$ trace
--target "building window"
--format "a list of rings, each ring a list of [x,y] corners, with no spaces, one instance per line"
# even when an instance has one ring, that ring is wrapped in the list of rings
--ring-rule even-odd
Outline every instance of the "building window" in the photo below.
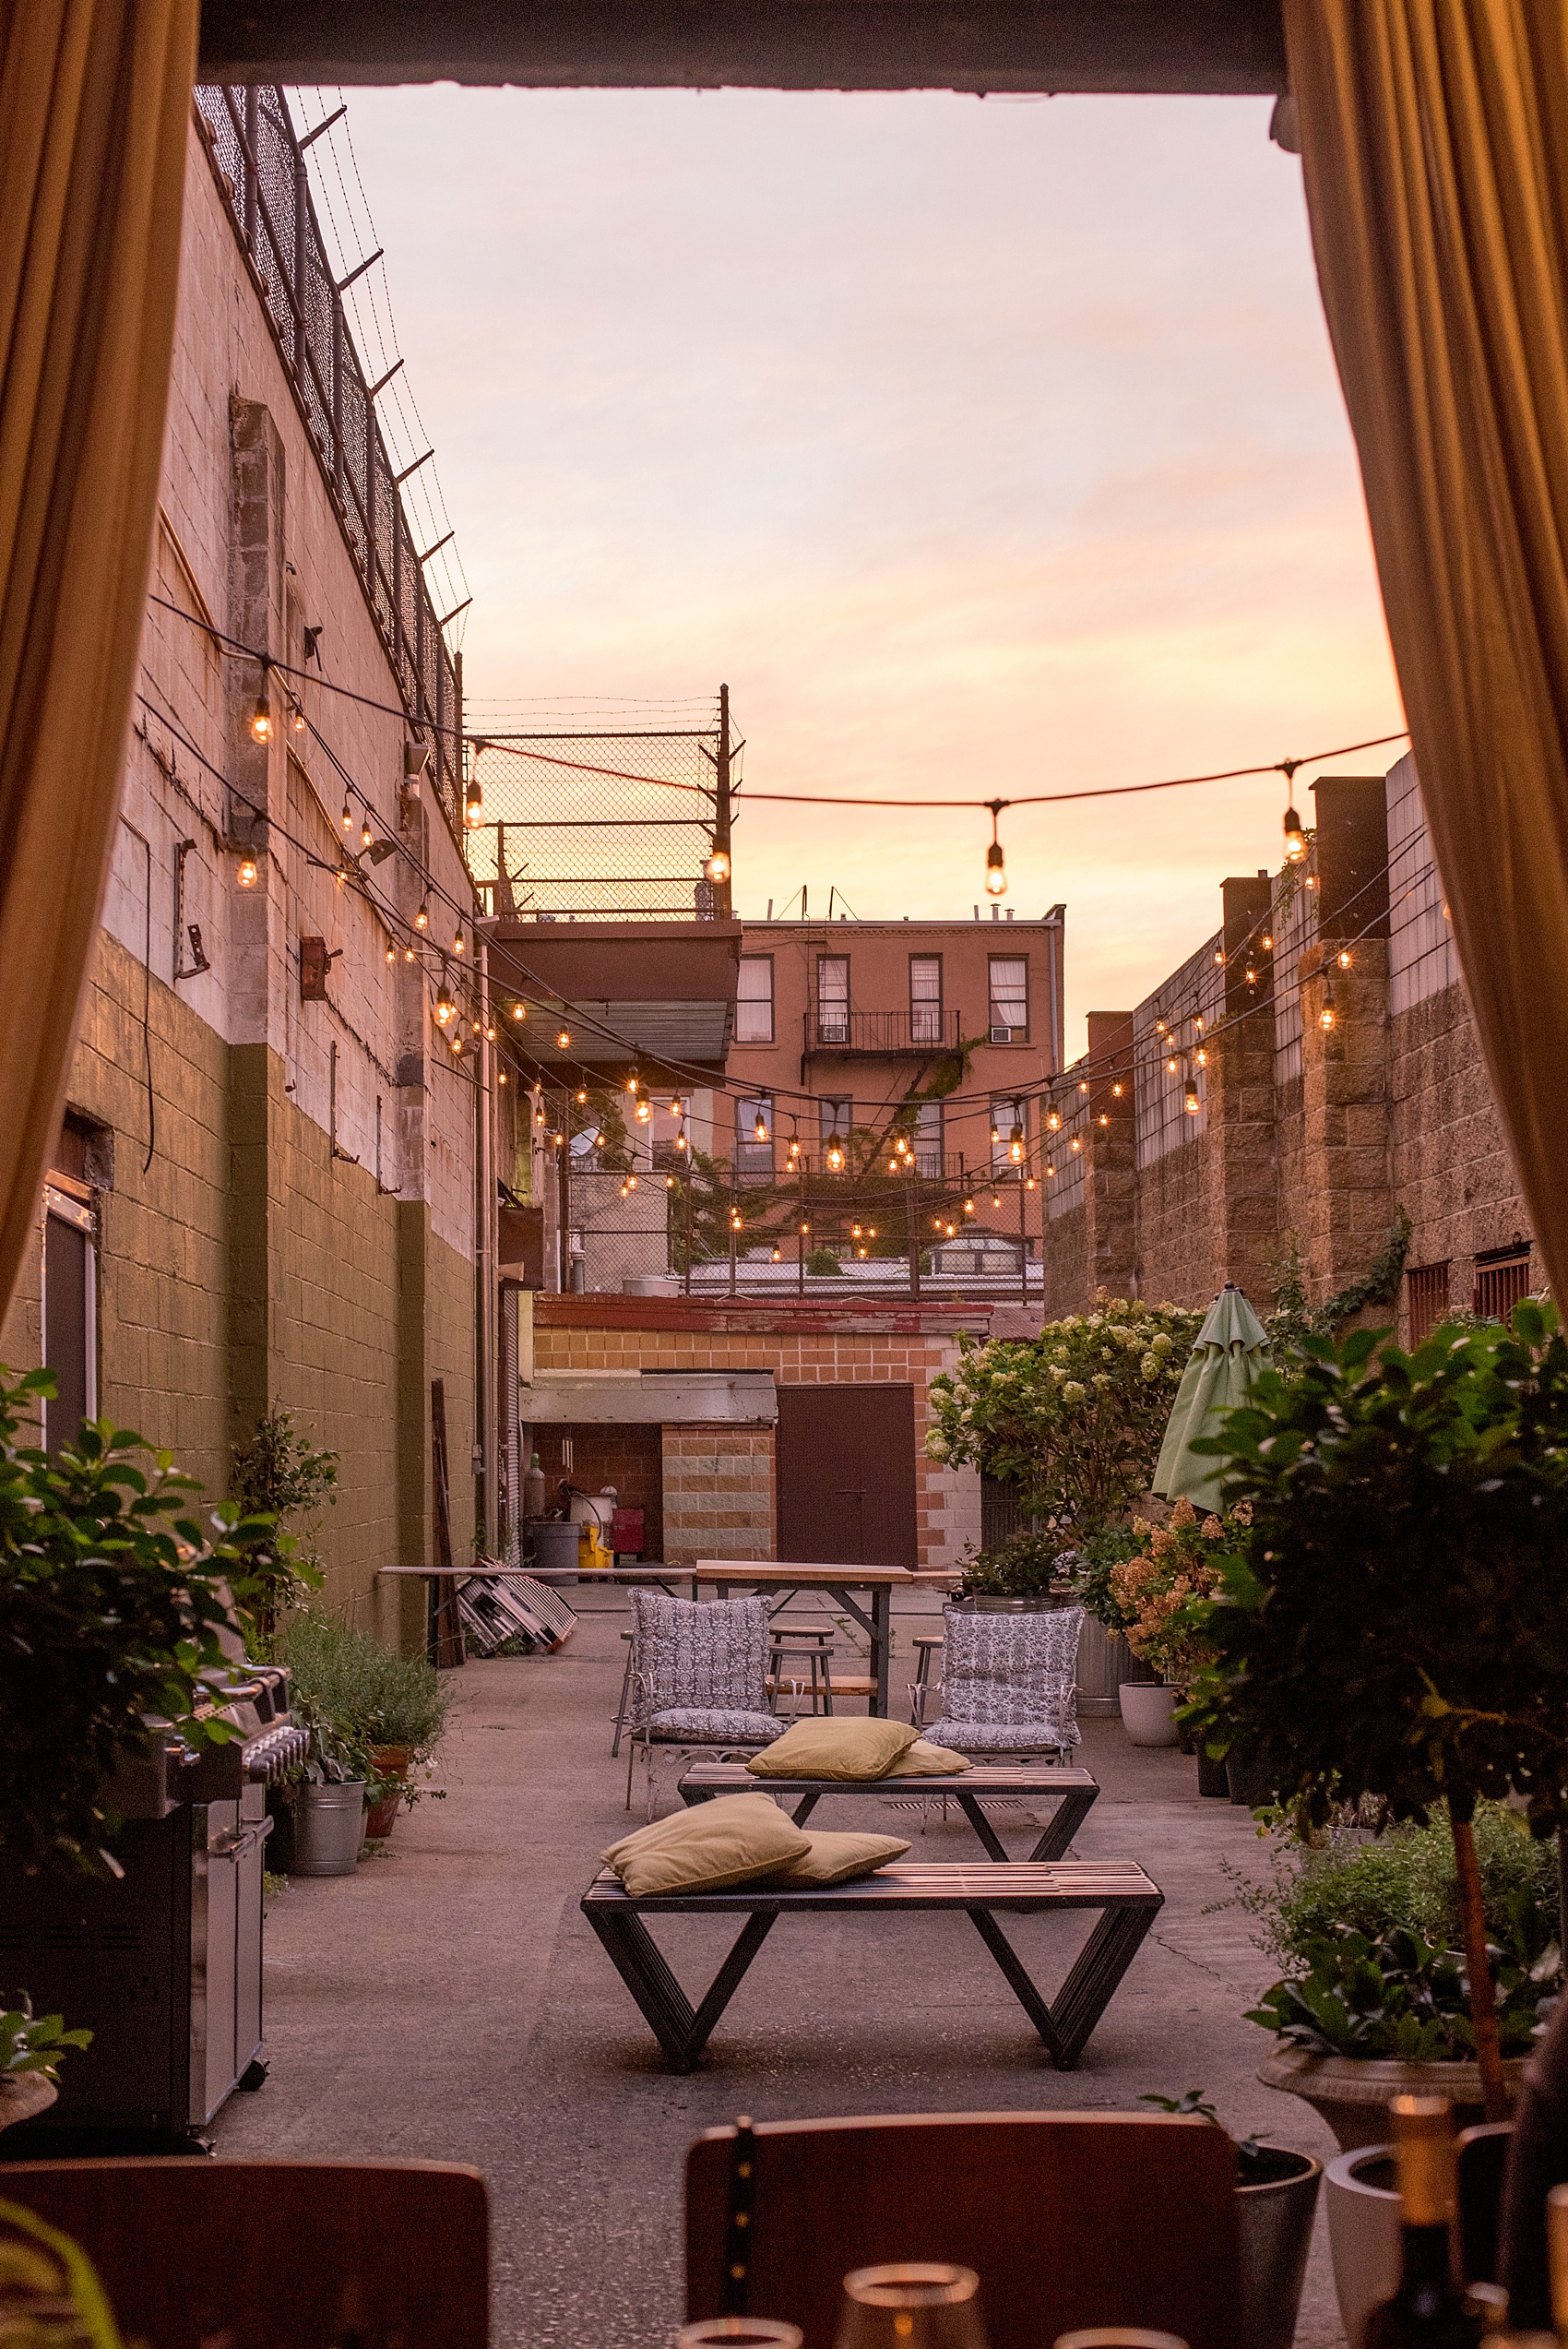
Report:
[[[735,1032],[737,1043],[771,1043],[775,1039],[773,962],[772,956],[742,956],[740,961]]]
[[[1490,1251],[1477,1257],[1473,1310],[1478,1317],[1505,1322],[1514,1306],[1530,1294],[1530,1244],[1523,1241],[1503,1250]]]
[[[847,957],[819,956],[817,962],[817,1019],[819,1042],[826,1044],[849,1043],[849,962]]]
[[[1012,1153],[1016,1140],[1021,1154],[1027,1151],[1028,1133],[1028,1104],[1025,1100],[1014,1097],[993,1098],[991,1104],[991,1162],[993,1172],[1010,1171],[1022,1165],[1022,1155],[1016,1160]]]
[[[97,1268],[96,1221],[91,1206],[50,1185],[46,1185],[43,1276],[43,1363],[54,1377],[57,1391],[44,1405],[44,1435],[46,1449],[53,1454],[76,1442],[84,1421],[97,1415]]]
[[[825,1145],[835,1139],[847,1141],[851,1134],[853,1103],[849,1097],[822,1097],[819,1102],[820,1139]]]
[[[1406,1271],[1410,1348],[1414,1349],[1446,1318],[1449,1308],[1451,1261],[1447,1260]]]
[[[1021,958],[990,958],[990,1041],[993,1043],[1028,1043],[1028,960]]]
[[[760,1096],[737,1101],[734,1164],[741,1171],[771,1173],[774,1165],[774,1103],[771,1097]]]
[[[919,956],[909,958],[910,1039],[913,1043],[941,1043],[943,1031],[942,960],[940,957]]]
[[[918,1174],[940,1179],[944,1173],[944,1119],[943,1105],[939,1101],[920,1103],[911,1139]]]

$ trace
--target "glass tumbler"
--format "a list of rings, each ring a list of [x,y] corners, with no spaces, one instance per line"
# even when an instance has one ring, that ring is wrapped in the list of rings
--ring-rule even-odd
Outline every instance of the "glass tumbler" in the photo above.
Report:
[[[745,2316],[727,2316],[695,2320],[681,2328],[676,2336],[676,2349],[802,2349],[803,2335],[799,2328],[785,2321]]]
[[[987,2349],[986,2334],[978,2309],[976,2271],[961,2266],[930,2262],[904,2262],[853,2270],[844,2278],[844,2305],[835,2349]]]

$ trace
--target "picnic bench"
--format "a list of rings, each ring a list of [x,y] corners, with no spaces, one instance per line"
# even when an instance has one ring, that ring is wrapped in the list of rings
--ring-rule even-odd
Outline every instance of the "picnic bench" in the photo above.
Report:
[[[992,1860],[1005,1863],[1011,1856],[981,1806],[987,1796],[1015,1799],[1053,1795],[1061,1797],[1028,1857],[1034,1863],[1061,1860],[1099,1795],[1099,1783],[1087,1769],[1032,1762],[975,1764],[968,1771],[930,1777],[893,1776],[872,1780],[762,1777],[752,1774],[743,1762],[708,1760],[694,1764],[680,1781],[679,1793],[688,1806],[722,1795],[760,1791],[801,1797],[790,1816],[802,1826],[825,1795],[863,1795],[909,1800],[936,1795],[956,1800]]]
[[[846,1884],[793,1890],[756,1883],[706,1892],[630,1896],[612,1871],[600,1870],[583,1897],[580,1906],[647,2021],[674,2071],[690,2072],[777,1920],[786,1914],[874,1915],[953,1911],[967,1914],[1036,2029],[1057,2069],[1072,2069],[1164,1902],[1162,1891],[1131,1861],[929,1863],[903,1859]],[[643,1921],[653,1915],[744,1915],[746,1922],[698,2007],[689,2001]],[[1042,1996],[1003,1929],[998,1915],[1078,1910],[1099,1911],[1098,1921],[1052,2001]]]

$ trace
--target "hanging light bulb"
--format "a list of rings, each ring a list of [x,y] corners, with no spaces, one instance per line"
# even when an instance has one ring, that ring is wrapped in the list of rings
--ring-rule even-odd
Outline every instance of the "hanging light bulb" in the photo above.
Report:
[[[641,1081],[638,1074],[635,1069],[627,1078],[624,1082],[624,1090],[628,1095],[636,1095],[641,1089]]]
[[[1249,965],[1245,972],[1245,983],[1250,987],[1255,987],[1257,981],[1257,973],[1254,966]]]
[[[742,1228],[742,1221],[738,1211],[732,1210],[731,1218],[731,1229],[738,1231]]]
[[[386,948],[385,960],[390,965],[396,962],[396,947],[390,941]]]
[[[445,1029],[455,1018],[456,1006],[444,975],[438,988],[434,1007],[434,1016],[438,1025]]]
[[[250,721],[250,731],[255,741],[258,744],[265,745],[270,741],[272,734],[272,719],[266,697],[262,696],[255,702]]]
[[[857,1257],[861,1259],[866,1258],[868,1255],[868,1249],[862,1245],[857,1248]]]
[[[1336,1024],[1336,1015],[1332,990],[1329,986],[1325,991],[1324,1005],[1318,1016],[1318,1024],[1325,1031],[1333,1029]]]
[[[851,1236],[857,1240],[861,1238],[862,1227],[858,1222],[851,1225]]]
[[[1308,844],[1299,813],[1293,805],[1288,805],[1283,821],[1284,841],[1284,859],[1289,864],[1297,864],[1307,854]]]
[[[1021,1163],[1024,1157],[1024,1133],[1021,1125],[1015,1124],[1011,1131],[1008,1148],[1009,1160],[1016,1164]]]
[[[759,1105],[755,1117],[754,1128],[755,1140],[761,1145],[769,1141],[769,1130],[764,1112]]]
[[[895,1157],[888,1160],[887,1170],[890,1174],[895,1174],[898,1171],[899,1161]]]
[[[993,1209],[1000,1209],[1002,1203],[1000,1194],[993,1190],[992,1197],[992,1203]]]
[[[1194,1019],[1195,1030],[1200,1035],[1204,1032],[1206,1025],[1205,1019],[1201,1012],[1194,1010]]]
[[[1184,1113],[1196,1115],[1200,1111],[1201,1103],[1196,1079],[1190,1076],[1184,1081],[1182,1104]]]
[[[403,952],[403,958],[406,963],[413,963],[416,959],[415,948],[410,942],[405,946]]]
[[[1089,1091],[1089,1086],[1087,1080],[1080,1080],[1078,1086],[1079,1095],[1087,1095]]]
[[[638,1175],[635,1173],[628,1174],[627,1181],[630,1189],[636,1189],[638,1183]]]
[[[1113,1097],[1121,1098],[1124,1091],[1124,1087],[1123,1082],[1119,1080],[1114,1082],[1111,1089]]]
[[[496,1040],[496,1030],[493,1022],[485,1026],[484,1033],[486,1041],[493,1043]]]
[[[511,1016],[515,1022],[520,1022],[527,1018],[527,1007],[520,1001],[517,1001],[512,1006]]]
[[[678,1151],[684,1152],[688,1147],[686,1137],[683,1130],[676,1136],[674,1147]]]
[[[452,952],[457,956],[461,956],[465,950],[465,937],[460,924],[455,932],[452,948]]]
[[[877,1236],[877,1228],[874,1226],[867,1226],[867,1237],[873,1239]]]
[[[962,1211],[967,1216],[972,1216],[975,1212],[975,1203],[972,1198],[966,1198],[962,1205]]]
[[[782,1259],[781,1247],[775,1246],[771,1255],[771,1261],[779,1263]]]
[[[374,834],[369,819],[367,809],[362,826],[362,848],[367,850],[373,845]]]
[[[498,1071],[498,1083],[505,1086],[508,1081],[506,1069],[503,1068]]]
[[[1177,1073],[1180,1064],[1176,1055],[1168,1055],[1166,1061],[1166,1068],[1169,1073]]]
[[[427,901],[422,900],[414,918],[414,926],[416,930],[422,933],[428,930],[430,918]]]
[[[352,829],[352,816],[348,795],[346,792],[341,812],[341,824],[346,834]]]
[[[673,1173],[666,1173],[666,1190],[673,1190],[676,1186],[676,1177]]]
[[[1060,1113],[1053,1109],[1048,1114],[1047,1122],[1048,1127],[1051,1131],[1059,1130],[1062,1123]]]
[[[1352,966],[1352,954],[1348,948],[1344,948],[1339,951],[1336,959],[1339,967],[1343,970],[1349,970]]]
[[[481,1022],[478,1019],[474,1019],[471,1023],[473,1034],[477,1037],[481,1035]]]
[[[669,1114],[672,1118],[679,1119],[684,1115],[684,1106],[681,1096],[677,1093],[671,1096],[669,1105]]]
[[[711,884],[721,885],[729,881],[731,876],[731,862],[730,852],[715,845],[703,865],[704,877]]]
[[[1166,1033],[1168,1023],[1163,1018],[1158,1018],[1155,1023],[1155,1030],[1157,1034],[1162,1035]]]
[[[1273,950],[1274,941],[1272,935],[1268,933],[1265,933],[1260,941],[1260,946],[1264,951],[1268,952]]]
[[[482,793],[478,780],[475,776],[470,779],[466,790],[464,813],[466,825],[471,828],[479,825],[482,819]]]
[[[235,876],[238,886],[244,888],[250,888],[255,886],[259,876],[259,868],[254,853],[247,850],[240,856]]]
[[[620,1195],[624,1200],[629,1195],[629,1187],[627,1182],[624,1181],[620,1186]]]
[[[1056,1170],[1053,1163],[1047,1163],[1045,1172],[1048,1178],[1051,1178],[1055,1177]]]
[[[306,731],[307,721],[302,705],[294,703],[292,723],[295,733],[302,733]]]
[[[938,1216],[933,1219],[933,1229],[940,1233],[944,1229],[943,1217]]]
[[[810,1234],[811,1227],[809,1221],[802,1220],[799,1225],[800,1232],[802,1236]]]
[[[826,1152],[826,1163],[830,1171],[837,1172],[842,1170],[845,1163],[845,1155],[839,1140],[835,1137],[830,1140]]]
[[[1099,1119],[1099,1123],[1101,1127],[1108,1127],[1110,1122],[1109,1115],[1104,1113],[1100,1113]]]
[[[652,1109],[651,1103],[647,1095],[639,1095],[636,1104],[635,1115],[637,1122],[647,1124],[651,1118]]]
[[[463,1041],[460,1033],[454,1031],[449,1039],[453,1054],[459,1056],[463,1050]]]
[[[991,1127],[990,1139],[993,1145],[999,1143],[1002,1138],[999,1125],[993,1114]]]
[[[1208,1061],[1208,1054],[1206,1048],[1200,1046],[1194,1055],[1196,1065],[1200,1067],[1206,1067]]]
[[[588,1096],[586,1089],[579,1089],[576,1093],[576,1098],[578,1104],[583,1105],[587,1103]]]
[[[1027,1177],[1026,1186],[1026,1190],[1032,1191],[1036,1186],[1036,1178],[1031,1175]]]
[[[1081,1150],[1081,1139],[1075,1135],[1070,1141],[1070,1148],[1075,1153]]]
[[[558,1032],[556,1039],[556,1044],[558,1049],[564,1051],[569,1048],[571,1042],[571,1036],[569,1031],[564,1027]]]
[[[993,823],[993,837],[986,854],[985,892],[994,900],[1006,894],[1008,886],[1004,852],[999,839],[998,819],[1004,803],[997,801],[990,804]]]

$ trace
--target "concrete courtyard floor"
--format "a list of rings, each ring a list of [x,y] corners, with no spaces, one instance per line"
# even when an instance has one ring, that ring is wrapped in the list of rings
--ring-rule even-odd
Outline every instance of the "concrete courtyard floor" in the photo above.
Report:
[[[496,2349],[656,2349],[682,2316],[681,2205],[683,2154],[698,2130],[747,2111],[758,2119],[885,2111],[1062,2108],[1135,2111],[1141,2093],[1205,2089],[1229,2127],[1327,2157],[1333,2141],[1309,2107],[1257,2085],[1253,2069],[1270,2043],[1241,2017],[1271,1975],[1242,1913],[1204,1914],[1228,1892],[1222,1860],[1260,1876],[1265,1857],[1246,1812],[1196,1795],[1194,1762],[1176,1753],[1132,1748],[1115,1720],[1086,1721],[1083,1755],[1103,1789],[1075,1845],[1079,1855],[1135,1858],[1165,1890],[1166,1905],[1074,2073],[1056,2073],[990,1957],[961,1916],[782,1920],[754,1965],[694,2075],[674,2078],[576,1905],[602,1847],[643,1818],[640,1779],[631,1819],[608,1745],[628,1617],[618,1592],[579,1591],[580,1627],[555,1656],[471,1663],[457,1677],[454,1724],[442,1754],[445,1800],[422,1803],[350,1879],[295,1879],[272,1905],[267,1926],[267,2029],[271,2075],[259,2093],[233,2097],[215,2125],[218,2155],[420,2156],[475,2164],[491,2189]],[[907,1832],[930,1857],[978,1857],[973,1835],[956,1812],[948,1822],[846,1797],[818,1814],[824,1824]],[[707,1981],[734,1926],[662,1921],[660,1942],[690,1990]],[[1321,2206],[1298,2349],[1329,2349],[1340,2342]],[[1009,1921],[1025,1959],[1052,1988],[1085,1930],[1068,1918]],[[997,1827],[1020,1856],[1033,1841],[1029,1813],[997,1811]],[[674,1806],[674,1765],[665,1762],[659,1807]],[[898,1650],[927,1622],[897,1616]],[[896,1659],[896,1688],[913,1675]]]

